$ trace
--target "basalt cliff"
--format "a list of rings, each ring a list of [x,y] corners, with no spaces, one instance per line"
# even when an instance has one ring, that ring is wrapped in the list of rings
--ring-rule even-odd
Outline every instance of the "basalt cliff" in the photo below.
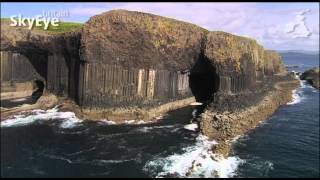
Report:
[[[146,13],[122,10],[113,10],[91,17],[80,30],[65,33],[53,34],[23,28],[11,27],[5,22],[1,22],[1,87],[6,90],[2,94],[16,91],[16,95],[22,94],[31,88],[30,83],[34,82],[43,83],[43,96],[38,101],[50,102],[43,97],[53,96],[71,102],[72,106],[79,115],[87,118],[126,119],[124,118],[143,119],[148,118],[160,113],[189,104],[193,101],[198,101],[208,106],[201,124],[203,133],[214,136],[216,131],[220,126],[215,127],[214,116],[209,115],[207,111],[222,112],[232,112],[252,106],[261,101],[273,87],[275,79],[281,79],[287,81],[291,81],[282,63],[281,58],[277,52],[266,50],[253,39],[242,37],[219,31],[210,31],[189,23]],[[268,115],[276,108],[271,108]]]

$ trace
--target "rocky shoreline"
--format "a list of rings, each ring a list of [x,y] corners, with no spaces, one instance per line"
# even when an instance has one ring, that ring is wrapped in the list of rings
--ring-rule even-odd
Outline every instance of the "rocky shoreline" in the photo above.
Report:
[[[300,75],[301,80],[305,80],[311,85],[315,88],[319,90],[320,88],[320,71],[319,67],[317,68],[310,69],[302,73],[301,77]]]
[[[260,91],[256,91],[241,95],[237,94],[237,96],[230,99],[229,105],[220,106],[217,102],[208,105],[205,110],[200,116],[199,122],[200,126],[200,133],[208,137],[217,141],[219,143],[212,147],[212,151],[216,154],[226,157],[231,153],[232,141],[239,136],[254,128],[263,120],[272,115],[279,106],[284,105],[292,99],[292,91],[299,86],[299,81],[293,78],[289,75],[274,76],[271,80],[265,82],[263,86],[259,87]],[[154,107],[144,108],[137,108],[125,109],[117,108],[112,110],[108,109],[101,110],[97,109],[85,109],[78,106],[70,99],[58,97],[52,94],[46,94],[39,99],[36,104],[14,108],[7,110],[1,110],[1,120],[20,113],[27,113],[34,109],[49,109],[58,106],[60,111],[70,111],[74,112],[78,118],[88,120],[98,120],[105,119],[120,124],[133,119],[137,122],[152,123],[158,119],[155,117],[172,110],[189,105],[195,101],[194,97],[175,101]]]
[[[91,108],[81,107],[72,100],[68,98],[59,97],[51,93],[47,93],[39,98],[35,104],[25,104],[21,106],[12,108],[1,108],[1,121],[20,113],[27,113],[32,110],[36,109],[40,109],[47,110],[51,108],[58,107],[60,111],[65,112],[70,111],[75,113],[78,118],[86,120],[94,121],[98,121],[104,119],[109,121],[113,121],[117,123],[122,123],[129,120],[143,121],[148,122],[153,122],[155,119],[154,118],[170,111],[187,106],[195,102],[195,97],[190,97],[176,100],[171,102],[163,103],[156,105],[150,105],[142,107],[125,107],[103,108]]]
[[[207,106],[205,110],[201,115],[199,120],[201,133],[222,143],[215,147],[217,152],[226,155],[229,151],[225,149],[227,142],[239,135],[256,126],[261,120],[266,118],[274,112],[279,106],[284,104],[291,100],[292,90],[298,87],[299,83],[297,79],[293,79],[290,75],[273,77],[269,82],[263,82],[264,86],[257,88],[260,91],[250,92],[239,94],[224,99],[223,103],[217,101]],[[195,101],[194,97],[187,98],[174,101],[156,106],[129,108],[97,109],[84,108],[79,106],[73,101],[67,98],[61,98],[49,93],[42,96],[35,104],[9,109],[1,109],[1,120],[3,120],[18,113],[26,113],[31,110],[40,108],[46,110],[58,106],[60,111],[70,111],[75,112],[76,116],[81,119],[90,120],[94,121],[104,119],[118,123],[122,123],[128,120],[134,120],[145,121],[146,123],[156,121],[155,116],[156,117],[169,111],[189,105]],[[226,104],[224,103],[230,101]]]
[[[201,120],[200,125],[201,133],[218,142],[219,143],[212,148],[214,153],[220,154],[224,156],[228,156],[231,152],[232,140],[245,133],[249,130],[254,128],[263,120],[272,115],[279,106],[284,105],[289,102],[292,98],[292,90],[296,89],[299,85],[299,81],[295,79],[288,77],[284,76],[279,78],[273,82],[273,87],[270,91],[266,92],[262,99],[254,105],[252,105],[242,109],[235,109],[228,111],[221,111],[217,110],[212,107],[208,107],[201,116]],[[254,94],[250,95],[254,97]]]
[[[94,121],[98,121],[103,119],[117,123],[123,123],[129,120],[142,121],[150,123],[154,121],[156,117],[168,112],[169,111],[187,106],[195,101],[195,97],[186,98],[166,103],[161,104],[157,106],[136,107],[108,108],[85,108],[77,106],[74,102],[70,101],[66,101],[62,103],[60,109],[63,111],[74,111],[78,118]]]
[[[1,107],[1,119],[11,116],[22,111],[29,111],[37,108],[45,109],[52,108],[58,105],[60,111],[73,111],[78,118],[92,120],[103,119],[115,121],[119,123],[129,120],[149,120],[168,111],[186,106],[195,101],[208,105],[199,122],[201,133],[220,142],[215,151],[228,155],[227,141],[255,126],[261,120],[272,114],[278,107],[291,99],[291,90],[297,87],[299,83],[288,75],[280,56],[277,52],[266,49],[253,39],[239,36],[220,31],[210,31],[196,25],[147,13],[123,10],[112,10],[92,17],[78,30],[54,35],[22,28],[12,28],[6,21],[1,21],[1,63],[5,65],[1,74],[1,88],[7,87],[9,92],[12,83],[23,82],[34,82],[43,93],[35,104],[7,109]]]

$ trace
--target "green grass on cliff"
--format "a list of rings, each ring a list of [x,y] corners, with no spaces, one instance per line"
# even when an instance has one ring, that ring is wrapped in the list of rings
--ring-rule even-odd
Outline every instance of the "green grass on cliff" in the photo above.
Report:
[[[49,33],[61,33],[74,31],[82,28],[83,26],[83,24],[82,23],[68,22],[62,22],[58,23],[60,25],[58,26],[49,26],[47,30],[44,30],[43,27],[44,26],[38,26],[34,27],[35,30],[45,31]]]
[[[51,26],[50,24],[47,30],[44,30],[44,25],[42,22],[42,26],[33,26],[33,30],[41,31],[49,33],[62,33],[74,31],[81,29],[83,27],[83,23],[69,22],[58,22],[59,26]],[[8,18],[1,18],[1,22],[6,22],[11,23],[10,19]]]

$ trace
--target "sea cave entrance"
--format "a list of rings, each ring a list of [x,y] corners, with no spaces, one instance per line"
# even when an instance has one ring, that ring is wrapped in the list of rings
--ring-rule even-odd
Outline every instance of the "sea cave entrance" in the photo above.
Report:
[[[213,101],[214,95],[218,90],[219,86],[219,77],[216,71],[216,69],[207,59],[202,57],[203,58],[199,58],[195,65],[192,68],[190,72],[189,81],[189,86],[197,102],[200,102],[204,104],[202,105],[207,105],[208,103]]]
[[[43,81],[37,79],[37,81],[36,79],[33,83],[33,89],[34,89],[32,94],[32,98],[35,99],[37,99],[41,97],[44,91],[45,85]]]

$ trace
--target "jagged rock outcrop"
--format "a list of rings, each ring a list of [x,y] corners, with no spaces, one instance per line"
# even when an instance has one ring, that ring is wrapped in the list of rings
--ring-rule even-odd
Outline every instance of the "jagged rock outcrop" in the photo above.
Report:
[[[302,75],[300,77],[301,80],[305,80],[315,88],[320,89],[320,71],[319,67],[317,68],[310,69],[302,73]]]

